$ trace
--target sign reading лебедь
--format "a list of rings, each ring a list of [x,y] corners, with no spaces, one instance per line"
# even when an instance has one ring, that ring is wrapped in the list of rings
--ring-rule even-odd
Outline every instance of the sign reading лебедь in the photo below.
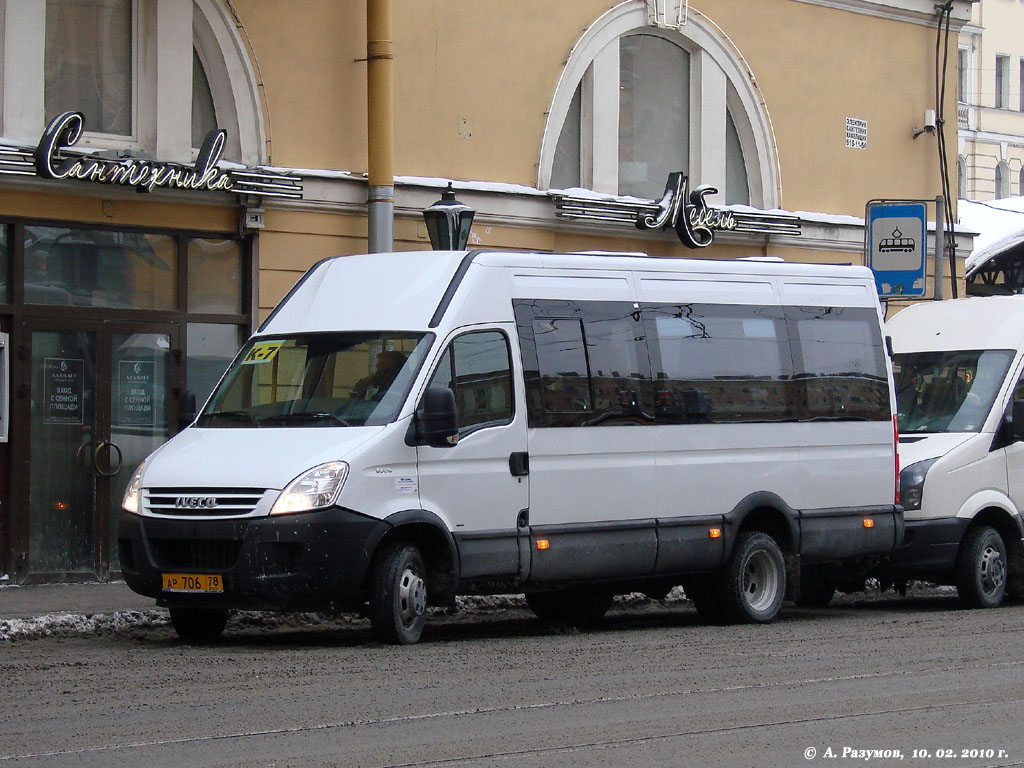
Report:
[[[866,211],[866,247],[869,266],[874,274],[878,294],[883,297],[902,296],[923,296],[925,292],[925,263],[927,227],[926,223],[927,205],[925,201],[873,201],[868,203]]]

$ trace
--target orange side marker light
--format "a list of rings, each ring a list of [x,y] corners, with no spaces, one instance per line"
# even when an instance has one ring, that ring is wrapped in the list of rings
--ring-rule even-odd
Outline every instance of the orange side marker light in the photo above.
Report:
[[[863,521],[863,526],[866,528],[872,528],[874,527],[874,523],[873,519],[869,518],[865,518]]]
[[[548,550],[550,545],[548,539],[538,539],[536,542],[536,546],[538,550]]]
[[[709,537],[713,539],[719,538],[722,536],[722,532],[720,528],[709,528]]]

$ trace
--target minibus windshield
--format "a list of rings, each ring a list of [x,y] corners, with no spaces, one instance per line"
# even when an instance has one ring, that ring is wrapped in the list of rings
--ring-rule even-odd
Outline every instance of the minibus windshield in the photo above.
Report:
[[[980,432],[1014,355],[1012,350],[957,350],[949,351],[897,354],[893,361],[900,433],[955,432]]]
[[[389,423],[396,418],[433,338],[433,334],[398,332],[346,332],[269,336],[250,340],[236,358],[197,421],[197,426],[241,428],[270,427],[317,427],[379,425]]]

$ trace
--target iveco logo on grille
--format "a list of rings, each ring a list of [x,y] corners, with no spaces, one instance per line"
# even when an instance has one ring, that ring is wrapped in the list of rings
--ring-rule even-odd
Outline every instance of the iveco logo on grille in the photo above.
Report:
[[[175,499],[175,508],[180,509],[211,509],[218,506],[216,497],[180,496]]]

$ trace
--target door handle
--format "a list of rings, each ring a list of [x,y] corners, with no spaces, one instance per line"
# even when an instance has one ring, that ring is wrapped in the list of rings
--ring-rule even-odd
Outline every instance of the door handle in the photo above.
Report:
[[[511,474],[516,477],[523,477],[529,475],[529,453],[525,452],[514,452],[509,455],[509,466]]]
[[[112,477],[118,474],[123,464],[123,455],[121,449],[113,441],[104,440],[98,444],[93,454],[93,462],[96,473],[104,477]],[[112,462],[108,462],[108,467],[106,471],[102,470],[99,465],[99,456],[104,447],[109,447],[117,453],[117,464],[115,468]]]

